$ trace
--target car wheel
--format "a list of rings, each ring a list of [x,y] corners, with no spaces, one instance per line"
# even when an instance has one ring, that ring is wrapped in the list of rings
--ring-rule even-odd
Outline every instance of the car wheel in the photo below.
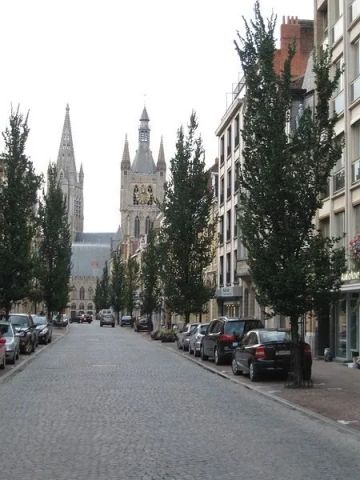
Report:
[[[35,352],[36,347],[36,343],[34,342],[32,342],[31,345],[31,352]]]
[[[120,326],[123,327],[124,326],[121,322]]]
[[[29,355],[32,353],[33,349],[33,345],[31,341],[29,340],[25,347],[25,352],[28,356]]]
[[[48,343],[51,343],[52,341],[52,336],[51,334],[48,338]]]
[[[6,362],[5,357],[5,355],[2,362],[1,366],[0,364],[0,369],[4,369],[5,367]]]
[[[200,353],[201,359],[205,361],[208,360],[208,356],[204,353],[204,348],[205,347],[201,346],[201,351]]]
[[[180,351],[181,347],[181,346],[179,341],[177,339],[177,346]]]
[[[16,360],[19,360],[20,355],[20,351],[18,348],[16,355]]]
[[[114,322],[112,325],[112,328],[116,327],[115,326]]]
[[[254,364],[254,362],[251,362],[249,366],[249,377],[252,382],[253,382],[257,381],[258,377],[258,374],[256,368]]]
[[[242,372],[243,371],[239,370],[239,368],[235,359],[233,357],[232,362],[232,371],[234,375],[241,375]]]
[[[100,321],[100,327],[103,327],[103,325]]]
[[[222,362],[222,357],[219,355],[218,348],[215,348],[214,353],[214,361],[216,365],[220,365]]]
[[[196,349],[195,347],[194,352],[194,357],[198,357],[199,355],[199,353]]]

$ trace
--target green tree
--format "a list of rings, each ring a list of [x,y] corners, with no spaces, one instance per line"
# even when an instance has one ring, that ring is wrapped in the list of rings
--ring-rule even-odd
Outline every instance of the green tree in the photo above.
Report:
[[[33,249],[36,228],[36,213],[37,193],[41,183],[41,176],[36,175],[31,160],[24,154],[29,132],[27,116],[24,120],[22,113],[11,111],[9,122],[9,126],[3,134],[5,145],[5,150],[0,157],[3,170],[3,179],[0,185],[0,305],[8,316],[12,303],[28,296],[33,275],[34,258]]]
[[[182,127],[178,130],[175,156],[171,159],[171,178],[165,188],[164,201],[162,207],[164,218],[161,234],[161,241],[163,248],[163,280],[165,297],[170,309],[184,316],[187,324],[191,313],[201,313],[204,304],[213,296],[214,289],[204,285],[203,272],[204,268],[211,262],[213,254],[212,246],[215,234],[216,222],[211,220],[211,207],[214,193],[209,186],[209,174],[205,169],[205,158],[201,138],[196,136],[198,125],[195,113],[192,113],[186,137]]]
[[[139,283],[139,265],[135,258],[130,257],[127,262],[125,272],[125,279],[124,302],[124,306],[128,314],[132,316],[135,305],[135,299]]]
[[[273,16],[266,22],[262,19],[258,0],[255,5],[255,19],[250,25],[245,21],[245,38],[239,36],[240,44],[235,42],[243,70],[246,89],[246,105],[242,135],[244,142],[243,155],[244,159],[239,178],[240,189],[239,222],[242,240],[248,252],[248,261],[252,278],[256,286],[259,303],[272,309],[273,313],[290,317],[292,338],[295,346],[293,351],[294,373],[294,385],[303,385],[303,374],[298,319],[322,300],[328,301],[340,286],[340,276],[344,266],[344,250],[334,251],[334,240],[322,240],[313,223],[316,211],[322,204],[320,198],[325,189],[332,169],[342,154],[342,142],[335,136],[334,127],[337,118],[329,116],[329,102],[336,87],[339,73],[330,79],[331,52],[320,50],[314,64],[317,103],[314,113],[307,107],[299,120],[297,129],[289,135],[286,134],[286,126],[291,104],[291,63],[295,48],[290,48],[281,76],[275,73],[273,63],[275,49],[274,30],[276,21]]]
[[[111,304],[114,310],[116,315],[116,320],[119,324],[119,314],[124,307],[125,285],[125,267],[121,255],[120,251],[116,250],[113,255],[112,264],[111,277],[110,281],[111,299]]]
[[[159,311],[162,301],[162,292],[160,280],[160,273],[161,263],[159,253],[159,247],[156,241],[156,234],[153,228],[148,232],[148,241],[147,246],[143,254],[142,258],[141,279],[142,277],[143,287],[141,298],[142,303],[141,310],[142,314],[146,314],[152,325],[152,313]]]
[[[104,305],[103,296],[102,294],[101,279],[97,278],[96,282],[96,286],[93,300],[95,304],[97,313],[100,309],[106,308],[106,305]]]
[[[100,286],[99,291],[99,301],[100,299],[99,309],[109,308],[111,300],[110,280],[109,278],[108,267],[108,263],[106,260],[103,270],[102,276],[99,283]]]
[[[48,168],[48,178],[47,193],[43,192],[43,200],[40,204],[39,209],[40,228],[39,257],[39,268],[38,274],[44,301],[47,308],[48,317],[51,319],[54,312],[59,312],[65,308],[68,302],[70,289],[69,284],[71,269],[71,235],[68,220],[66,203],[60,186],[57,179],[57,170],[55,164],[50,164]]]

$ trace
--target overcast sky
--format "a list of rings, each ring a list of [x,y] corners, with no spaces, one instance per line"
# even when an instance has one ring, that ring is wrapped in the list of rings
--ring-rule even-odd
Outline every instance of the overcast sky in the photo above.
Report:
[[[119,226],[120,167],[125,135],[128,135],[131,160],[134,156],[137,146],[139,119],[145,102],[150,119],[152,152],[156,163],[161,136],[163,135],[167,165],[174,153],[177,130],[181,124],[186,125],[193,108],[197,113],[208,165],[212,164],[217,154],[217,141],[214,133],[231,98],[230,91],[239,78],[240,64],[233,43],[237,30],[243,31],[242,15],[249,19],[253,14],[253,0],[30,0],[0,0],[0,37],[2,70],[0,85],[0,131],[7,127],[11,104],[19,105],[22,112],[30,111],[29,123],[30,131],[27,149],[38,173],[46,172],[48,161],[56,161],[67,103],[69,103],[77,170],[83,163],[84,175],[84,230],[88,232],[115,231]],[[274,9],[280,25],[283,15],[313,18],[313,0],[294,1],[284,0],[261,0],[262,12],[267,15]]]

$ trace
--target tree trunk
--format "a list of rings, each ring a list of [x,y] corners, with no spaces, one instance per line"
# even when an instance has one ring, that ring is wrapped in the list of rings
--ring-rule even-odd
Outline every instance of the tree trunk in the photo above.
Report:
[[[298,316],[292,316],[290,320],[291,326],[291,336],[293,347],[292,345],[291,358],[291,377],[288,384],[289,387],[299,387],[303,386],[303,367],[302,348],[302,344],[300,341],[298,327]]]

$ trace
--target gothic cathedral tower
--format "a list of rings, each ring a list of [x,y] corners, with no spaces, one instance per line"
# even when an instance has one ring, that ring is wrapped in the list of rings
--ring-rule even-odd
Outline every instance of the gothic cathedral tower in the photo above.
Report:
[[[145,106],[140,119],[138,146],[134,160],[131,165],[127,136],[125,139],[125,143],[121,165],[121,179],[120,202],[121,226],[124,238],[131,239],[139,239],[148,233],[156,218],[159,212],[159,209],[156,204],[156,200],[162,202],[164,194],[164,186],[166,175],[166,166],[162,139],[160,146],[157,164],[155,165],[150,147],[150,136],[149,119]]]
[[[77,233],[83,233],[83,189],[84,175],[82,165],[78,174],[76,169],[74,149],[71,128],[69,110],[69,105],[67,105],[59,152],[57,162],[57,169],[59,181],[61,187],[67,204],[68,214],[68,218],[73,242]]]

